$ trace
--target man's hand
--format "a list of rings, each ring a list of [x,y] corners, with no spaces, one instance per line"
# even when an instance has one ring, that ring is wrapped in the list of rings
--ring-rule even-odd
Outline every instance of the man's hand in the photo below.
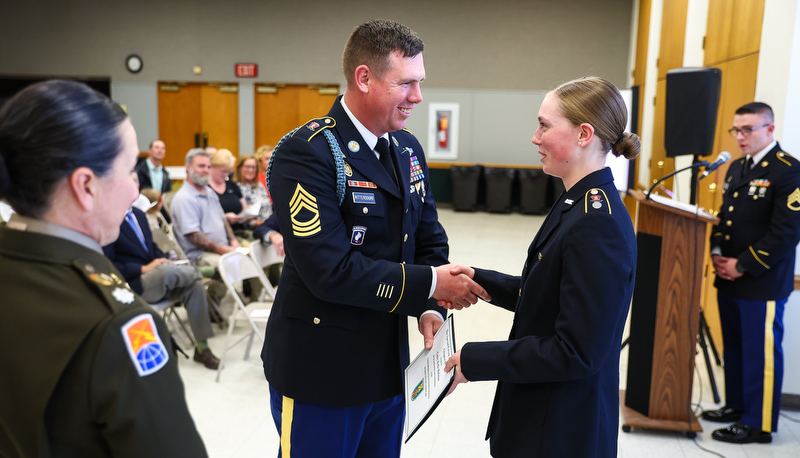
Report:
[[[283,237],[281,233],[273,231],[269,235],[269,243],[273,245],[276,249],[278,256],[285,256]]]
[[[449,264],[436,267],[437,277],[437,284],[433,296],[438,301],[438,305],[450,309],[460,310],[473,304],[480,298],[488,302],[492,297],[487,293],[483,287],[473,281],[471,277],[474,275],[474,269],[467,266],[460,266]]]
[[[230,252],[235,250],[237,248],[232,246],[217,245],[217,248],[216,253],[222,255],[223,255]]]
[[[449,373],[454,367],[456,371],[455,378],[447,393],[448,396],[455,390],[458,384],[465,383],[469,382],[463,374],[461,370],[460,363],[460,359],[461,349],[454,354],[454,355],[450,357],[446,363],[444,370]]]
[[[141,266],[141,275],[145,274],[159,266],[169,261],[165,258],[157,258],[147,264]]]
[[[719,278],[730,281],[740,278],[743,274],[737,271],[736,266],[738,261],[737,258],[721,256],[722,255],[715,255],[711,257],[714,267],[714,272]]]
[[[441,316],[436,313],[427,313],[420,318],[418,326],[420,332],[424,338],[424,346],[426,350],[432,349],[435,334],[439,330],[443,323]]]

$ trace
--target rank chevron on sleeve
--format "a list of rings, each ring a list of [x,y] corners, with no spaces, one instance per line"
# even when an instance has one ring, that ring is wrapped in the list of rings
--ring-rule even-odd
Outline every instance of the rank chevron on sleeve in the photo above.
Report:
[[[298,237],[310,237],[321,231],[321,223],[319,217],[319,211],[316,198],[307,191],[298,183],[289,205],[292,227],[294,235]]]

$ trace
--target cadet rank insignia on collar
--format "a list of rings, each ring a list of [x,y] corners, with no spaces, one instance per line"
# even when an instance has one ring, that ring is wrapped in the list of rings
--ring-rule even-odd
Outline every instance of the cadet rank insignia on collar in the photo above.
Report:
[[[796,188],[787,198],[787,206],[790,210],[795,211],[800,211],[800,188]]]
[[[321,224],[319,216],[319,211],[316,198],[307,191],[298,183],[289,204],[293,234],[297,237],[309,237],[314,235],[321,231]]]
[[[393,142],[395,145],[395,146],[399,147],[400,146],[398,141],[397,140],[394,136],[391,136],[391,138]]]
[[[169,354],[158,333],[153,318],[150,314],[144,313],[129,320],[121,329],[122,337],[132,362],[138,373],[142,377],[150,375],[158,371],[168,363]]]

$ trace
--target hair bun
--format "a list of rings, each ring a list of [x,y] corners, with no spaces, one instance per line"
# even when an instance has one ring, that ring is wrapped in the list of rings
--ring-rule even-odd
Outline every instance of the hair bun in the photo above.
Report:
[[[641,150],[640,138],[636,134],[628,132],[623,132],[618,141],[613,144],[611,149],[613,154],[618,157],[623,156],[627,159],[631,160],[638,156]]]

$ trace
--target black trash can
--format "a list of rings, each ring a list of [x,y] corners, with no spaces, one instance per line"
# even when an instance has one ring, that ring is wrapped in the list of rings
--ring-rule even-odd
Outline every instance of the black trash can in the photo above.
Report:
[[[469,211],[473,212],[477,210],[479,182],[483,166],[479,165],[471,166],[451,166],[452,203],[454,211]]]
[[[519,169],[518,174],[520,189],[520,212],[524,214],[546,214],[550,206],[548,203],[550,183],[550,179],[549,175],[545,174],[542,169]]]
[[[513,184],[516,173],[516,169],[511,168],[487,167],[484,170],[484,176],[486,184],[486,208],[488,212],[503,213],[511,213],[511,197]]]
[[[565,189],[562,179],[558,177],[550,177],[551,185],[551,194],[548,200],[548,207],[551,207]]]

